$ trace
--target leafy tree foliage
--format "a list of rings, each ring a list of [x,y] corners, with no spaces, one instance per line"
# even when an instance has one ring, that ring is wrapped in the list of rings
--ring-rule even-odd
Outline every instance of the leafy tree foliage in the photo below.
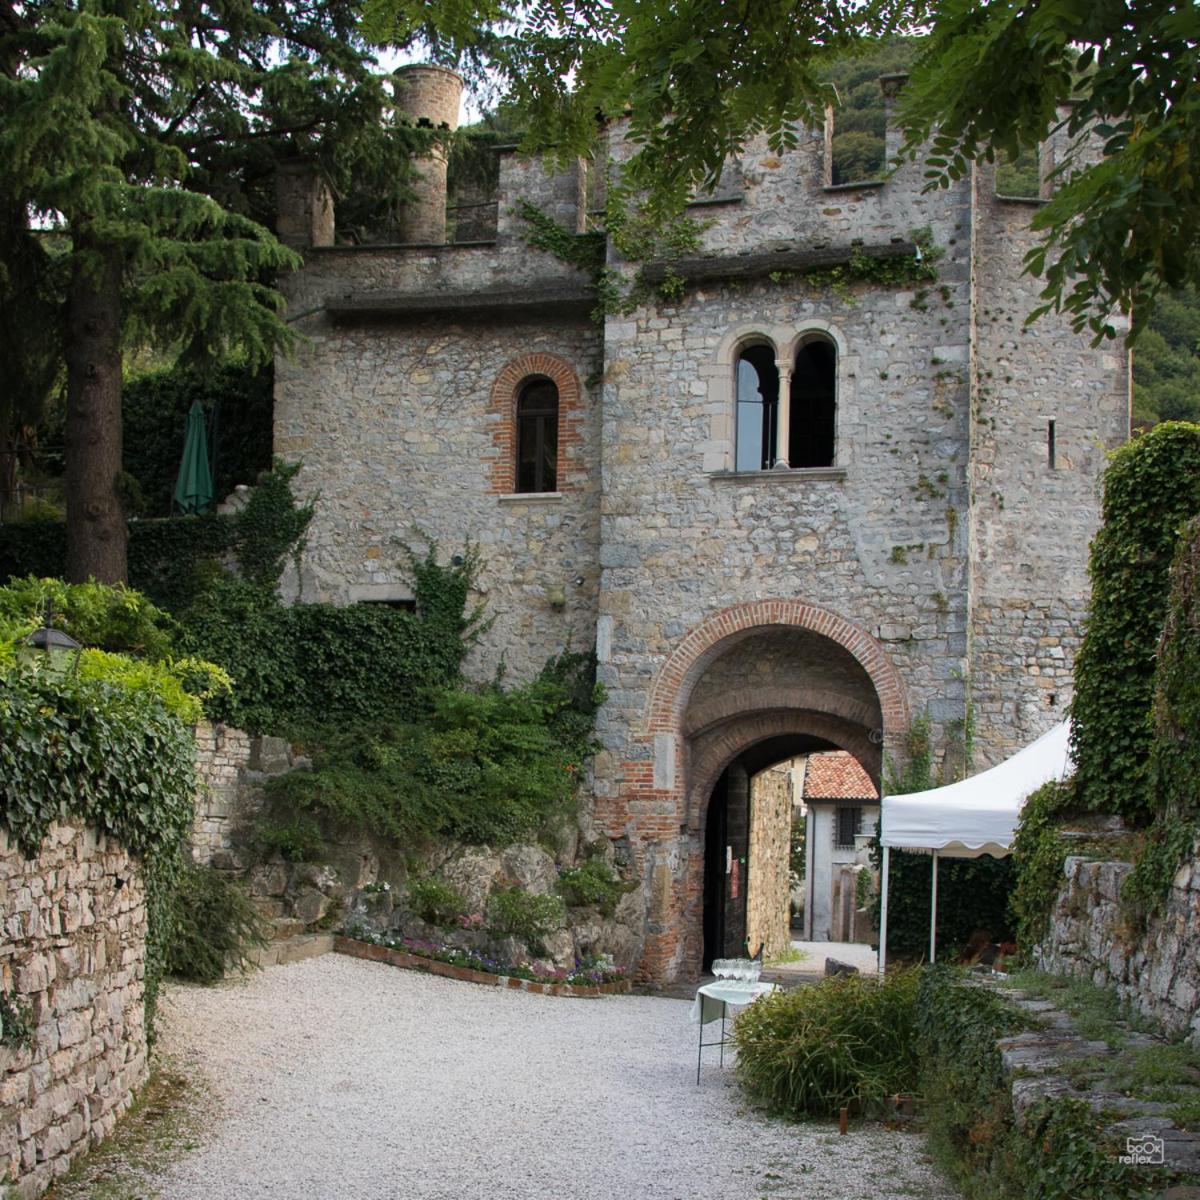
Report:
[[[1171,420],[1200,421],[1200,294],[1194,286],[1174,293],[1164,293],[1159,299],[1143,333],[1138,341],[1133,365],[1134,397],[1133,415],[1136,424],[1149,424]]]
[[[1013,159],[1058,128],[1073,140],[1093,132],[1103,143],[1104,159],[1092,161],[1084,155],[1061,165],[1055,197],[1033,219],[1046,238],[1026,262],[1044,281],[1045,308],[1068,313],[1074,327],[1111,337],[1118,313],[1132,310],[1135,334],[1143,326],[1160,292],[1200,279],[1200,93],[1194,85],[1200,63],[1200,8],[1177,0],[1141,0],[1136,5],[1085,0],[1033,0],[1025,4],[981,4],[974,0],[942,0],[934,11],[930,34],[914,66],[903,109],[909,155],[921,155],[932,138],[932,153],[926,157],[932,182],[944,185],[963,175],[972,159],[1001,152]]]
[[[61,232],[52,272],[61,283],[61,316],[67,379],[66,464],[69,576],[123,579],[126,537],[120,490],[122,346],[130,336],[175,347],[201,359],[239,347],[251,363],[265,361],[292,340],[271,285],[274,273],[298,262],[267,230],[274,165],[281,156],[301,154],[314,158],[336,188],[353,176],[386,195],[404,190],[405,138],[389,119],[391,92],[356,31],[356,7],[347,0],[300,7],[262,0],[231,6],[207,2],[166,4],[159,0],[32,0],[0,4],[0,149],[10,233],[26,234],[32,218]],[[5,269],[11,274],[18,256],[5,245]]]
[[[834,88],[836,94],[833,117],[832,182],[838,184],[883,178],[889,168],[885,160],[886,112],[879,80],[881,76],[907,72],[918,50],[918,40],[897,38],[875,43],[861,43],[839,56],[822,70],[822,78]]]

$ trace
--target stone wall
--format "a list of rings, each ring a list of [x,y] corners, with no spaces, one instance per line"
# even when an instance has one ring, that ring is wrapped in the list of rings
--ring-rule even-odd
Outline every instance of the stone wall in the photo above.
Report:
[[[72,823],[52,825],[36,859],[25,859],[0,829],[0,910],[4,915],[4,938],[0,945],[0,983],[4,992],[30,1007],[37,1028],[32,1048],[0,1047],[0,1176],[15,1184],[14,1195],[23,1199],[40,1195],[53,1178],[67,1171],[71,1158],[108,1135],[147,1073],[143,994],[146,913],[142,883],[134,863],[120,845],[89,828]]]
[[[792,808],[792,791],[790,763],[758,773],[751,781],[750,837],[747,879],[747,940],[751,954],[762,944],[766,961],[777,958],[790,947],[790,867]]]
[[[251,739],[247,732],[220,724],[202,722],[194,728],[196,747],[196,766],[199,785],[195,805],[195,817],[190,842],[193,860],[201,866],[219,862],[230,853],[239,816],[239,784],[243,771],[249,767],[251,756]]]
[[[1144,933],[1133,933],[1122,916],[1119,905],[1121,886],[1133,867],[1124,862],[1097,862],[1074,856],[1065,860],[1065,883],[1056,898],[1047,940],[1035,950],[1039,964],[1049,972],[1083,978],[1115,990],[1122,999],[1172,1032],[1187,1035],[1200,1045],[1200,851],[1199,844],[1188,861],[1177,872],[1165,907]]]

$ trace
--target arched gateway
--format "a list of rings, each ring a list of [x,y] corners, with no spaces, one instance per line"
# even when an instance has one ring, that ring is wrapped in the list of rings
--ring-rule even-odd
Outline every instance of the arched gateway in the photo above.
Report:
[[[851,752],[878,785],[885,744],[901,736],[909,721],[900,677],[880,644],[860,628],[832,612],[793,600],[767,600],[726,608],[686,634],[660,668],[649,694],[641,742],[653,745],[653,760],[626,762],[622,788],[625,827],[649,887],[649,924],[641,968],[644,977],[661,982],[697,975],[705,958],[739,943],[744,927],[744,874],[739,882],[731,864],[748,833],[746,779],[764,768],[797,755],[836,748]]]

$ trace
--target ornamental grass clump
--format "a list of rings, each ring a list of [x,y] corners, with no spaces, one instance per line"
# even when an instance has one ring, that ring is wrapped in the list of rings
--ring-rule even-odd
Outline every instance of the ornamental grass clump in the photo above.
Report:
[[[893,971],[882,979],[855,975],[826,979],[815,985],[769,995],[749,1006],[736,1021],[733,1034],[738,1053],[737,1070],[739,1081],[751,1101],[773,1114],[793,1119],[832,1117],[844,1106],[858,1112],[887,1096],[914,1091],[919,1068],[916,1046],[915,1005],[920,970]]]

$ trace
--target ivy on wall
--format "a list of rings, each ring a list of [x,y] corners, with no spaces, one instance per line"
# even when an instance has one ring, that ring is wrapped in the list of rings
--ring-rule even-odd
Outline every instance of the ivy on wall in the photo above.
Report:
[[[1200,558],[1200,517],[1192,520],[1182,536],[1171,576],[1172,583],[1162,637],[1158,649],[1154,704],[1154,738],[1148,768],[1148,788],[1159,805],[1142,852],[1125,887],[1124,896],[1142,917],[1157,910],[1164,902],[1179,866],[1192,849],[1200,826]]]
[[[130,687],[15,665],[0,677],[0,821],[23,852],[33,857],[52,822],[77,817],[111,835],[142,861],[148,916],[145,980],[146,1021],[151,1029],[166,951],[172,932],[172,895],[180,864],[179,846],[192,824],[195,784],[194,745],[190,730],[149,688]]]
[[[1092,545],[1089,569],[1092,589],[1091,606],[1075,667],[1075,693],[1071,708],[1073,754],[1077,765],[1077,804],[1084,810],[1119,815],[1136,824],[1146,824],[1161,802],[1146,776],[1154,737],[1153,698],[1156,651],[1167,612],[1170,570],[1183,525],[1200,512],[1200,425],[1168,421],[1115,452],[1104,479],[1103,524]]]

